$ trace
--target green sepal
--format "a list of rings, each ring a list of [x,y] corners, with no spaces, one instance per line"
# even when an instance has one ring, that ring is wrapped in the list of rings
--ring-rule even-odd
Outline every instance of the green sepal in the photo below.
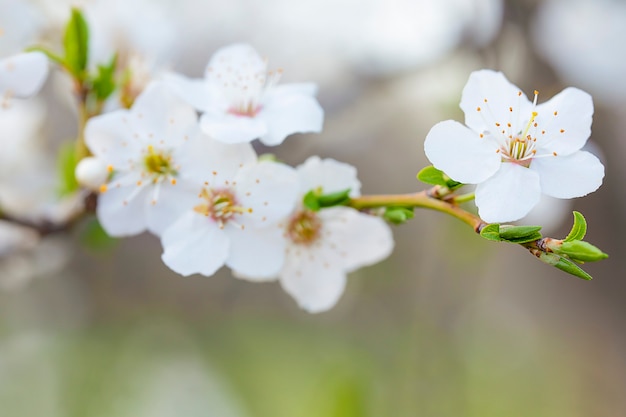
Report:
[[[349,194],[351,189],[344,190],[328,194],[321,194],[322,192],[321,188],[312,190],[305,194],[303,201],[305,207],[313,211],[318,211],[322,208],[332,207],[346,204],[350,199]]]
[[[312,211],[319,211],[321,207],[319,203],[317,194],[315,190],[312,190],[305,194],[303,198],[303,205],[307,208]]]
[[[114,92],[116,87],[115,76],[115,72],[117,64],[117,54],[115,54],[107,65],[98,65],[97,70],[97,75],[92,82],[92,88],[96,96],[99,101],[104,101]]]
[[[414,217],[414,213],[413,208],[404,207],[398,206],[394,206],[390,207],[387,207],[382,217],[389,222],[398,225],[406,222]]]
[[[531,242],[542,238],[540,231],[542,227],[540,226],[520,226],[504,225],[500,227],[499,233],[501,240],[513,243],[518,243],[518,244]]]
[[[608,254],[604,253],[598,248],[588,242],[577,240],[572,241],[564,241],[555,252],[556,253],[567,256],[574,261],[579,263],[588,262],[592,262],[602,260],[608,258]]]
[[[63,42],[65,50],[65,65],[72,74],[78,79],[82,81],[84,77],[84,71],[88,65],[89,47],[89,30],[88,25],[81,11],[73,7],[70,19],[66,27]]]
[[[78,163],[76,152],[76,146],[74,142],[65,142],[60,147],[57,156],[57,168],[59,183],[57,194],[61,197],[71,194],[80,188],[75,176],[75,170]]]
[[[441,186],[446,187],[451,190],[457,189],[464,184],[458,182],[451,179],[442,171],[437,169],[432,165],[421,169],[417,175],[417,179],[427,184],[432,185],[437,185]]]
[[[496,223],[494,223],[486,226],[482,228],[480,232],[480,236],[488,240],[500,242],[501,241],[500,234],[500,225]]]
[[[542,252],[539,258],[541,261],[553,266],[563,271],[580,278],[586,280],[591,280],[592,278],[589,274],[580,268],[580,267],[570,260],[564,257],[554,253],[550,253]]]
[[[573,211],[574,219],[574,223],[571,230],[567,236],[564,240],[564,242],[569,242],[578,240],[579,241],[585,237],[587,229],[587,224],[585,219],[583,215],[577,211]]]
[[[103,251],[112,249],[118,244],[119,240],[108,235],[97,219],[94,217],[86,221],[84,228],[80,233],[80,240],[84,246],[95,251]]]
[[[319,205],[323,208],[336,206],[345,204],[350,200],[350,196],[349,196],[351,189],[349,188],[344,190],[328,194],[324,194],[317,197]]]

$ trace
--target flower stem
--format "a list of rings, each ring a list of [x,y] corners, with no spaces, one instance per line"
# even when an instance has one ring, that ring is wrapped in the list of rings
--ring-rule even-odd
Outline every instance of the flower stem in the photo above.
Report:
[[[90,116],[88,108],[88,89],[78,80],[76,80],[77,87],[78,115],[79,118],[78,123],[78,131],[76,145],[76,160],[79,161],[90,155],[89,150],[86,145],[84,136],[86,124]]]
[[[454,203],[430,197],[428,191],[423,191],[418,193],[387,195],[374,195],[357,197],[350,200],[349,206],[359,210],[371,208],[375,208],[393,206],[399,206],[430,209],[448,214],[462,221],[473,228],[478,233],[487,223],[483,222],[478,216],[463,209],[457,205],[457,199],[454,199]]]

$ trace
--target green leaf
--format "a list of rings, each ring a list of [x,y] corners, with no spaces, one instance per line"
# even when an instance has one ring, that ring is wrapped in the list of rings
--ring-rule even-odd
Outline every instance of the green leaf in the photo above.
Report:
[[[351,190],[350,188],[343,190],[338,192],[327,194],[317,196],[318,203],[322,208],[327,207],[331,207],[344,204],[350,200],[349,194]]]
[[[570,260],[554,253],[550,253],[542,252],[539,258],[542,262],[546,263],[555,267],[561,270],[570,274],[586,280],[590,280],[593,278],[573,262]]]
[[[112,237],[107,234],[95,217],[88,220],[85,225],[80,237],[82,242],[87,248],[98,251],[109,250],[116,246],[119,240]]]
[[[98,74],[92,82],[92,87],[97,99],[100,101],[104,101],[114,92],[116,87],[115,76],[115,72],[117,64],[117,55],[114,55],[108,65],[98,65]]]
[[[317,194],[314,190],[310,190],[303,198],[303,205],[310,210],[315,211],[319,211],[321,207],[319,203]]]
[[[571,230],[567,236],[564,240],[564,242],[569,242],[577,240],[581,240],[585,237],[587,229],[587,224],[585,219],[583,215],[577,211],[573,211],[574,219],[574,223]]]
[[[526,243],[534,241],[542,238],[540,231],[542,227],[540,226],[519,226],[505,225],[500,227],[499,234],[501,239],[508,242],[515,243]]]
[[[572,241],[564,241],[556,252],[557,254],[565,255],[574,261],[579,262],[590,262],[597,261],[608,258],[608,255],[593,245],[587,242],[578,240]]]
[[[446,175],[444,175],[444,178],[446,182],[446,187],[452,191],[463,186],[464,184],[453,180]]]
[[[40,46],[33,46],[25,49],[25,52],[40,52],[44,54],[52,61],[60,65],[64,65],[65,64],[65,60],[64,58],[45,48]]]
[[[502,240],[500,237],[500,225],[496,223],[492,224],[490,224],[484,227],[480,232],[480,236],[488,240],[492,241],[496,241],[498,242]]]
[[[319,188],[310,191],[304,196],[303,201],[304,206],[313,211],[318,211],[322,208],[326,208],[344,204],[350,200],[349,193],[352,190],[348,189],[333,193],[327,194],[321,194],[323,189]]]
[[[76,152],[75,143],[71,142],[67,142],[62,144],[58,151],[57,160],[57,170],[59,178],[58,194],[62,197],[71,194],[80,188],[75,176],[75,170],[78,163]]]
[[[86,20],[79,9],[73,7],[71,17],[66,27],[63,42],[65,50],[65,65],[78,80],[83,80],[84,75],[84,71],[87,66],[89,53],[88,49],[89,37],[89,29]]]
[[[401,224],[406,222],[414,217],[414,213],[413,208],[401,207],[395,206],[397,207],[387,207],[383,216],[383,218],[391,223],[396,224]]]
[[[433,166],[429,166],[422,169],[417,175],[417,179],[427,184],[434,185],[438,185],[447,188],[452,191],[464,185],[464,184],[453,180],[444,173]]]
[[[438,185],[446,187],[448,186],[448,183],[444,176],[445,174],[441,171],[431,165],[431,166],[426,167],[419,171],[417,175],[417,179],[427,184],[434,185]]]

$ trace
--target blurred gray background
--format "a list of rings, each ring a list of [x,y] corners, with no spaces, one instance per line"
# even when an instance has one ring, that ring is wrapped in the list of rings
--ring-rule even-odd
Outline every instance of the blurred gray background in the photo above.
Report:
[[[284,68],[283,82],[312,81],[320,84],[319,99],[326,112],[325,129],[321,135],[295,135],[271,152],[295,166],[311,155],[334,158],[357,166],[364,194],[413,192],[425,188],[414,177],[424,165],[423,140],[432,125],[444,119],[464,120],[458,104],[470,71],[483,68],[501,70],[528,94],[537,89],[543,102],[569,85],[592,93],[595,109],[591,147],[606,165],[605,183],[595,194],[562,204],[548,203],[526,223],[544,224],[549,236],[565,237],[571,225],[571,210],[583,211],[589,224],[588,240],[610,254],[609,260],[584,266],[596,278],[589,283],[542,264],[518,246],[484,241],[461,223],[440,213],[417,211],[415,220],[394,229],[397,249],[387,261],[352,274],[345,294],[333,311],[315,316],[302,312],[278,284],[253,284],[237,280],[224,270],[215,276],[182,278],[161,265],[159,240],[146,234],[95,250],[80,243],[81,226],[66,236],[47,237],[36,249],[14,253],[0,261],[0,417],[171,416],[330,417],[373,416],[496,416],[626,416],[626,368],[624,255],[626,152],[626,4],[620,1],[375,0],[262,1],[166,1],[125,3],[137,9],[130,24],[148,26],[167,48],[162,59],[168,68],[199,77],[214,50],[238,40],[251,43],[274,67]],[[72,136],[76,128],[72,105],[50,105],[46,120],[50,144]],[[67,2],[32,2],[53,28],[67,16]],[[44,87],[48,103],[60,102],[56,75]],[[123,2],[115,1],[109,6],[113,21],[124,23]],[[54,44],[54,29],[37,39]],[[165,16],[169,26],[149,25]]]

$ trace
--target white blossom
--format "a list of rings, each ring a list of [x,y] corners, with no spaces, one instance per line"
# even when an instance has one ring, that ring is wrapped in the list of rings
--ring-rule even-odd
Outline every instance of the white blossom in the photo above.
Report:
[[[489,222],[513,221],[522,218],[537,204],[542,194],[558,198],[571,198],[583,196],[594,191],[601,185],[605,168],[593,154],[581,150],[589,137],[593,111],[592,99],[587,93],[575,88],[567,88],[547,102],[537,106],[537,91],[532,102],[515,86],[509,83],[502,73],[486,70],[472,73],[463,91],[461,106],[465,114],[465,126],[450,120],[435,125],[428,134],[425,143],[426,155],[435,167],[443,171],[453,179],[462,183],[477,184],[475,201],[482,219]]]
[[[213,56],[207,66],[204,80],[188,79],[180,75],[172,74],[164,78],[183,98],[203,113],[200,126],[207,135],[225,143],[236,143],[249,142],[258,138],[265,144],[272,146],[281,144],[286,137],[294,133],[320,132],[323,124],[323,111],[314,97],[317,89],[315,85],[311,83],[276,85],[282,74],[282,70],[268,71],[266,61],[260,57],[252,47],[246,44],[235,44],[218,50]]]
[[[43,53],[37,52],[28,52],[10,56],[0,60],[0,112],[11,106],[12,98],[27,98],[34,95],[39,91],[46,79],[48,74],[48,62],[46,57]]]
[[[197,127],[197,116],[194,110],[171,93],[164,85],[158,83],[149,85],[130,110],[119,110],[92,118],[87,125],[85,133],[87,145],[95,157],[103,161],[112,177],[109,183],[102,185],[97,211],[98,218],[106,231],[112,236],[128,236],[148,230],[156,234],[161,232],[188,208],[193,206],[197,192],[195,187],[196,181],[193,165],[190,161],[207,159],[207,153],[214,152],[219,155],[223,146],[201,135]],[[207,142],[208,148],[197,152],[194,142]]]
[[[47,150],[41,134],[44,126],[45,108],[41,102],[36,99],[14,101],[4,111],[0,111],[0,130],[1,134],[0,147],[0,210],[13,217],[37,222],[46,221],[54,223],[62,223],[81,209],[82,200],[80,195],[76,194],[59,197],[58,192],[59,185],[54,158]]]
[[[280,242],[271,243],[275,247],[282,247],[284,251],[284,263],[278,275],[281,286],[296,300],[300,307],[311,313],[323,312],[333,307],[344,291],[347,273],[378,262],[388,257],[394,246],[392,234],[388,225],[379,217],[362,213],[354,209],[346,207],[331,207],[314,212],[299,204],[279,226],[282,233],[273,239],[281,238]],[[360,186],[354,167],[331,159],[322,160],[317,157],[312,157],[297,168],[300,188],[300,201],[309,190],[316,190],[324,194],[328,194],[350,189],[350,197],[359,196]],[[256,274],[235,269],[235,275],[252,280],[261,278]]]
[[[224,264],[244,274],[265,278],[275,276],[284,264],[284,248],[277,223],[290,213],[295,205],[298,189],[297,175],[293,169],[283,164],[268,162],[242,166],[233,163],[232,156],[225,154],[219,156],[222,166],[204,175],[204,185],[199,193],[196,205],[162,234],[162,242],[164,250],[162,259],[171,269],[185,276],[197,273],[207,276],[213,275]]]
[[[36,7],[31,2],[22,0],[2,0],[0,3],[0,56],[12,55],[31,45],[36,38],[38,32],[41,28],[43,23],[43,19]]]

